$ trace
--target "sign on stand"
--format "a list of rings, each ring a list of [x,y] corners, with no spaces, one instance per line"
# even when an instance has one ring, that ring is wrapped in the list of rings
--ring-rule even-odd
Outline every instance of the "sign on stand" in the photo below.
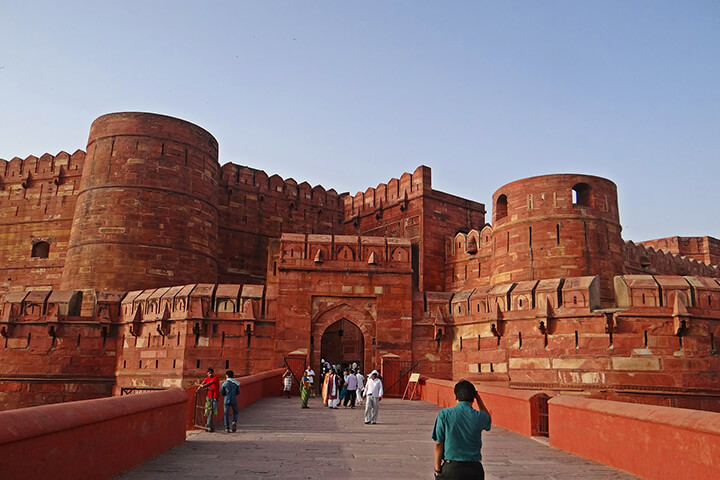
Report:
[[[419,373],[412,373],[410,377],[407,385],[402,397],[403,401],[405,398],[412,384],[412,390],[408,400],[413,400],[416,392],[419,381],[420,375]]]

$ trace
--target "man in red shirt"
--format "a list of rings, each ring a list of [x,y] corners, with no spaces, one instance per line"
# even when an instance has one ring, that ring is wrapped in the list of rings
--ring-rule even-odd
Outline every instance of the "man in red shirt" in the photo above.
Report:
[[[206,427],[209,432],[214,432],[214,415],[216,411],[219,397],[219,389],[220,391],[219,378],[214,373],[214,369],[210,366],[207,370],[207,375],[200,387],[207,387],[206,404],[206,410],[207,420]]]

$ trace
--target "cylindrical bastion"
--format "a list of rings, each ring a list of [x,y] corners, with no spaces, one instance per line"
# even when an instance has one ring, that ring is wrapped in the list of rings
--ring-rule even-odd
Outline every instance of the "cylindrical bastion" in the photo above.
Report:
[[[216,139],[204,129],[183,120],[157,114],[129,112],[103,115],[93,122],[88,140],[86,161],[79,191],[62,282],[63,289],[132,290],[202,282],[215,283],[217,279],[218,225],[217,193],[219,177],[218,146]]]
[[[607,300],[612,299],[612,280],[615,275],[621,275],[624,269],[623,250],[617,200],[617,187],[612,181],[595,176],[572,174],[559,174],[527,178],[510,183],[497,190],[493,196],[493,226],[494,250],[491,284],[550,278],[600,275],[602,296]]]

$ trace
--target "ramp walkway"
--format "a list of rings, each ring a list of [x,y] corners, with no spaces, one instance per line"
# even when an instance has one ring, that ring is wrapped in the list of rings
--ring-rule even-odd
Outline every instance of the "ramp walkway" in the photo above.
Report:
[[[433,479],[432,468],[433,442],[430,435],[439,406],[423,401],[404,401],[386,398],[381,402],[377,425],[364,425],[362,407],[332,410],[323,406],[318,398],[310,399],[310,409],[301,409],[299,398],[272,397],[263,399],[240,411],[237,433],[227,433],[221,427],[214,432],[191,432],[185,443],[118,477],[122,480],[186,479],[191,480],[242,479],[327,480],[350,479],[396,480]],[[631,480],[637,477],[552,448],[542,443],[494,426],[491,431],[483,434],[483,461],[487,480],[553,480],[581,478],[585,480]]]

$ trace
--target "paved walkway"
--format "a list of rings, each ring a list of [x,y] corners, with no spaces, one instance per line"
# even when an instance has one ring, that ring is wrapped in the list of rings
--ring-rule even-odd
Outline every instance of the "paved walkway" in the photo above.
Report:
[[[119,477],[123,480],[145,479],[202,480],[229,479],[342,480],[346,479],[399,480],[432,479],[433,442],[430,438],[431,430],[439,408],[429,402],[385,399],[381,402],[377,425],[364,425],[362,408],[330,410],[322,406],[320,399],[311,399],[310,409],[301,410],[298,398],[288,399],[273,397],[259,401],[240,412],[238,432],[227,434],[222,428],[214,433],[192,432],[185,443]],[[539,442],[494,426],[491,431],[483,434],[483,460],[487,480],[511,479],[518,480],[553,480],[582,478],[586,480],[630,480],[636,477],[552,448]]]

